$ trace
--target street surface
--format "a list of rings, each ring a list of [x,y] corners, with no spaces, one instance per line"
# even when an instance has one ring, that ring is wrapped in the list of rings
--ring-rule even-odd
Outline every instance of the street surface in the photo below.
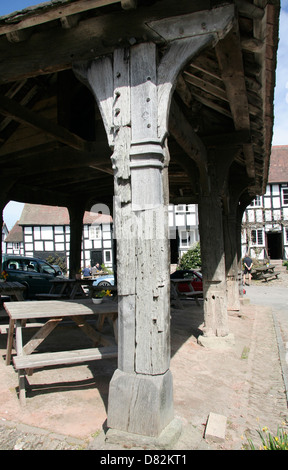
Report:
[[[257,285],[246,286],[246,295],[248,299],[249,297],[251,303],[259,305],[271,306],[273,312],[278,322],[281,333],[281,338],[284,346],[287,350],[288,336],[288,287],[276,287],[276,285],[267,285]]]
[[[246,286],[246,295],[252,304],[267,306],[271,307],[274,321],[275,329],[278,345],[284,383],[286,388],[287,404],[288,402],[288,273],[284,271],[285,272],[281,272],[280,279],[271,281],[267,283],[253,282],[251,286]]]

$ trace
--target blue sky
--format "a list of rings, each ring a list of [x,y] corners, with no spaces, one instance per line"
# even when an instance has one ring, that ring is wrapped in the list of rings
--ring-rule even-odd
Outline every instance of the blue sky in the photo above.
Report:
[[[288,51],[288,0],[281,0],[279,43],[277,58],[276,83],[274,105],[274,128],[272,145],[288,145],[288,61],[287,57]],[[44,2],[29,0],[1,0],[0,9],[0,17],[18,10],[21,10],[29,6],[36,5]],[[4,220],[10,231],[15,223],[20,217],[23,205],[18,203],[10,202],[4,210]]]

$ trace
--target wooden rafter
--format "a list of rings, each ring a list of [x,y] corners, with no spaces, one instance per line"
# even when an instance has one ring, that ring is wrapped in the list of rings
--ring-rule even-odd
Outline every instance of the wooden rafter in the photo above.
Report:
[[[236,27],[228,33],[226,37],[215,46],[216,53],[218,60],[222,78],[224,82],[236,131],[245,130],[249,130],[250,128],[249,106],[245,81],[245,74],[243,64],[241,45],[239,33],[238,29]],[[255,178],[254,155],[252,144],[245,144],[243,147],[243,151],[245,156],[247,168],[248,177]]]
[[[205,0],[183,0],[140,1],[138,9],[136,0],[59,0],[43,4],[0,18],[0,85],[2,97],[0,101],[0,148],[1,170],[14,185],[13,197],[22,198],[17,188],[23,188],[28,201],[36,202],[43,175],[47,191],[55,192],[60,200],[69,195],[106,195],[113,187],[111,153],[102,124],[95,116],[93,107],[82,106],[82,83],[73,82],[73,66],[105,56],[110,57],[115,48],[127,51],[131,45],[137,46],[146,41],[157,44],[160,60],[178,33],[180,39],[190,32],[190,21],[183,31],[178,25],[179,17],[197,13],[201,20],[204,10],[215,10],[210,5],[222,3]],[[224,39],[215,36],[215,42],[187,62],[178,77],[174,97],[179,109],[172,102],[169,141],[170,163],[169,167],[170,187],[175,198],[189,195],[197,200],[199,177],[195,161],[197,155],[193,138],[199,136],[210,153],[234,151],[234,176],[240,169],[241,178],[249,180],[249,184],[265,186],[265,172],[269,163],[269,146],[273,115],[273,99],[272,78],[277,38],[276,30],[272,28],[276,21],[277,8],[275,0],[267,2],[256,0],[228,0],[238,10],[234,22],[240,26]],[[167,37],[159,33],[157,24],[168,21]],[[198,19],[195,26],[205,35],[207,25]],[[29,175],[32,188],[22,186],[26,179]],[[61,183],[58,175],[52,175],[52,171],[64,174]],[[88,134],[95,142],[84,141]],[[49,194],[43,192],[43,199],[48,200]],[[78,113],[85,107],[85,113]],[[33,177],[36,184],[33,191]],[[269,53],[269,61],[264,59]]]
[[[66,129],[58,125],[38,114],[20,105],[15,101],[0,95],[0,113],[4,115],[12,118],[18,122],[28,124],[33,127],[39,129],[53,137],[60,142],[79,150],[90,150],[90,144],[76,135],[70,132]]]
[[[228,101],[226,93],[223,89],[217,86],[186,71],[185,70],[184,75],[186,81],[194,86],[199,88],[204,91],[211,94],[212,95],[225,101]]]
[[[86,11],[120,2],[120,0],[83,0],[78,2],[67,3],[60,5],[52,5],[49,7],[43,8],[43,13],[40,13],[39,6],[34,9],[26,10],[20,15],[15,15],[12,24],[7,20],[8,24],[0,25],[0,35],[8,34],[13,32],[18,31],[55,20]]]

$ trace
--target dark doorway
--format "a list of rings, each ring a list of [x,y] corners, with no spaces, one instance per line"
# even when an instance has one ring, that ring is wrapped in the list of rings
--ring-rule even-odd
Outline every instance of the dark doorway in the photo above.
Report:
[[[173,232],[173,234],[170,234],[170,251],[171,261],[170,259],[171,264],[178,264],[179,260],[179,240],[178,229],[176,232],[176,236]]]
[[[282,237],[282,233],[280,232],[268,232],[267,235],[267,239],[268,255],[270,259],[282,259],[283,250]]]
[[[98,262],[100,265],[101,266],[103,262],[102,250],[95,250],[91,251],[91,266],[95,266]]]

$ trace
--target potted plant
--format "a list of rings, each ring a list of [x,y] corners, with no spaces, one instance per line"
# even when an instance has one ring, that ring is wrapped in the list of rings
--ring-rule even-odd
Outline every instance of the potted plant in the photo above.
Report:
[[[6,282],[7,276],[8,278],[8,273],[4,270],[3,270],[0,275],[0,282]]]
[[[99,291],[93,290],[92,293],[92,301],[94,304],[98,304],[102,303],[104,297],[107,296],[112,296],[111,291],[107,290],[108,291],[104,290]]]

